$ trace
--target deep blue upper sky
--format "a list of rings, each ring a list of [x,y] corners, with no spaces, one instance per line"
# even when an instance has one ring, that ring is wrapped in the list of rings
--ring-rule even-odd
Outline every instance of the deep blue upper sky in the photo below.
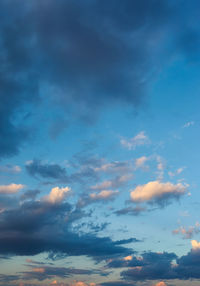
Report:
[[[161,1],[157,0],[0,0],[0,176],[0,285],[19,286],[166,286],[198,286],[200,277],[200,220],[199,216],[200,194],[199,164],[200,158],[199,146],[200,140],[200,89],[199,85],[200,71],[200,2],[195,0]]]

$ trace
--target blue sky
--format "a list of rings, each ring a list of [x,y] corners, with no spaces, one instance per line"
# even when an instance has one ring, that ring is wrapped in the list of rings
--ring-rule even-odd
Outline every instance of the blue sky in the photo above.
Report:
[[[200,273],[199,163],[200,121],[199,111],[200,43],[199,12],[200,6],[198,1],[116,0],[104,1],[44,0],[40,1],[2,0],[0,4],[0,59],[1,63],[0,78],[1,87],[0,100],[0,256],[1,263],[0,285],[24,286],[160,286],[199,285]]]

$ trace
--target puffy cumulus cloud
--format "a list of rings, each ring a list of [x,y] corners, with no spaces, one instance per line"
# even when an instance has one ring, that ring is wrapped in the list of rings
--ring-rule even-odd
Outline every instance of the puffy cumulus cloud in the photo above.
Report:
[[[199,222],[196,222],[195,226],[191,226],[187,228],[186,228],[182,226],[181,226],[178,228],[172,231],[173,234],[178,235],[176,234],[180,234],[182,235],[184,239],[188,239],[192,238],[194,234],[196,234],[200,232],[200,226]]]
[[[192,250],[197,251],[198,250],[199,252],[200,248],[200,242],[196,241],[197,240],[193,240],[191,241],[192,249]]]
[[[137,135],[130,139],[128,139],[122,138],[120,141],[121,145],[126,148],[130,150],[132,150],[136,148],[138,146],[144,145],[149,143],[150,141],[148,137],[145,133],[146,132],[142,131],[141,132],[137,134]]]
[[[25,187],[25,186],[21,184],[17,184],[11,183],[13,184],[5,185],[0,185],[0,194],[13,194],[17,193],[17,192]]]
[[[175,184],[169,183],[171,182],[164,183],[157,181],[151,181],[144,185],[140,185],[138,186],[133,190],[131,192],[130,196],[132,201],[137,203],[146,202],[161,204],[161,205],[165,204],[172,199],[178,199],[185,194],[187,189],[185,185],[181,184],[182,183]]]
[[[47,179],[54,179],[63,180],[67,180],[67,178],[66,169],[57,164],[53,164],[43,163],[39,160],[32,160],[26,162],[26,169],[29,174],[30,175],[35,177],[36,176]]]
[[[69,187],[64,187],[58,188],[60,187],[56,187],[52,188],[50,193],[48,194],[50,195],[45,196],[44,199],[45,200],[53,204],[57,203],[61,203],[68,195],[71,190],[71,188]]]

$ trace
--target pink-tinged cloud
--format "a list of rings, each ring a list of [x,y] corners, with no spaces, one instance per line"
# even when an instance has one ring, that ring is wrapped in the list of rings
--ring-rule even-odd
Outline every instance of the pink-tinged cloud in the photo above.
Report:
[[[17,184],[11,183],[13,184],[5,185],[0,185],[0,194],[12,194],[16,193],[20,190],[24,188],[25,186],[21,184]]]
[[[154,286],[167,286],[167,284],[165,282],[161,281],[162,282],[159,282],[155,284],[151,285]]]
[[[176,234],[180,234],[182,235],[184,239],[188,239],[193,238],[191,237],[195,234],[198,234],[200,231],[200,225],[198,221],[195,225],[196,226],[191,226],[187,228],[186,228],[182,226],[181,226],[178,228],[172,231],[173,234],[178,235]]]
[[[61,188],[57,187],[52,188],[50,194],[44,197],[44,201],[45,200],[53,204],[55,203],[59,203],[63,201],[67,196],[71,190],[71,188],[70,188],[66,186],[66,187]]]
[[[192,251],[200,251],[200,242],[199,242],[196,240],[192,240],[191,243],[192,247]]]
[[[137,186],[134,190],[132,190],[130,195],[133,202],[151,202],[156,201],[158,202],[163,200],[166,199],[174,197],[174,198],[178,198],[186,193],[186,186],[180,183],[176,184],[173,184],[169,182],[163,183],[162,183],[158,181],[151,181],[146,184]]]
[[[137,158],[135,161],[135,166],[136,168],[140,168],[144,167],[144,164],[150,159],[148,158],[149,157],[144,156]]]
[[[119,193],[118,191],[108,190],[102,190],[102,191],[98,193],[94,193],[90,194],[90,199],[93,200],[108,200],[112,199]]]

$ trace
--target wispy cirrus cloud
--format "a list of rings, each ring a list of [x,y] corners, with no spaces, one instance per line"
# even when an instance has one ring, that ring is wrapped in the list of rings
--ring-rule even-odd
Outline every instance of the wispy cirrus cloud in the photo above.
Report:
[[[129,150],[133,150],[138,146],[140,146],[145,145],[150,143],[150,141],[148,137],[145,133],[146,132],[142,131],[140,132],[132,138],[128,139],[122,138],[120,141],[121,145]]]

